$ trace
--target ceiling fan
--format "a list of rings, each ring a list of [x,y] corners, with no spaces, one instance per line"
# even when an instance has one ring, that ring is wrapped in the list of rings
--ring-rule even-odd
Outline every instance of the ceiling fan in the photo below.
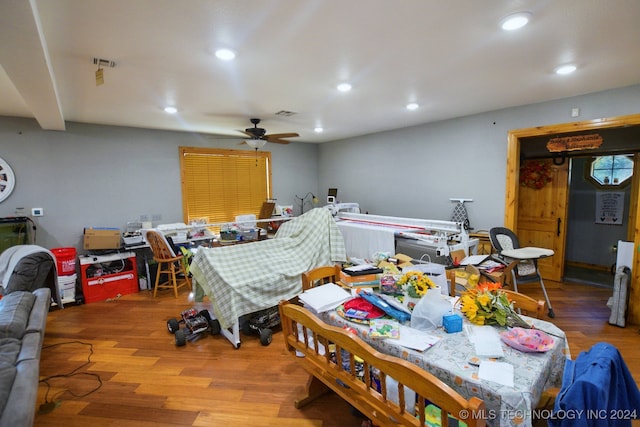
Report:
[[[251,118],[250,120],[254,127],[252,128],[247,128],[242,132],[251,138],[251,139],[241,142],[247,144],[253,148],[258,149],[265,145],[267,142],[283,144],[288,144],[290,141],[285,140],[284,138],[298,137],[299,133],[289,133],[267,134],[265,128],[259,128],[258,125],[261,120],[257,118]]]

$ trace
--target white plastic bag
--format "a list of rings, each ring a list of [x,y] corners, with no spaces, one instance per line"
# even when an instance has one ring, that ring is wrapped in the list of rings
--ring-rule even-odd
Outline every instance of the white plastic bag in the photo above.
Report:
[[[410,326],[415,329],[426,331],[427,330],[431,330],[442,326],[443,316],[450,313],[452,309],[451,303],[443,298],[441,293],[436,289],[430,289],[420,300],[415,306],[412,313]]]
[[[398,381],[389,376],[386,377],[386,382],[387,398],[393,402],[399,405],[400,401],[399,399],[398,386]],[[416,392],[407,387],[404,387],[404,393],[405,409],[410,415],[415,415],[416,399]]]
[[[419,271],[424,273],[433,281],[436,286],[440,287],[441,291],[444,295],[448,295],[448,283],[445,270],[445,266],[440,264],[428,262],[429,263],[421,263],[410,266],[404,267],[402,271],[404,273],[411,271]]]

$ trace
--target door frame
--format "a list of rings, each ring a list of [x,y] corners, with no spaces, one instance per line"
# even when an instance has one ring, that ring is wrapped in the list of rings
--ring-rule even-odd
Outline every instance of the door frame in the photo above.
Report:
[[[521,138],[547,135],[552,136],[577,132],[610,128],[616,128],[640,125],[640,114],[630,115],[568,123],[540,126],[536,127],[512,130],[508,132],[507,141],[507,162],[505,196],[505,211],[504,222],[506,228],[517,229],[519,185],[520,151]],[[640,258],[634,253],[628,313],[628,322],[634,324],[640,324],[640,268]],[[635,202],[631,206],[630,218],[634,223],[629,225],[633,227],[632,239],[634,243],[634,248],[638,248],[640,244],[640,203]],[[632,187],[632,200],[638,200],[640,188],[637,184]],[[638,182],[635,175],[634,182]]]

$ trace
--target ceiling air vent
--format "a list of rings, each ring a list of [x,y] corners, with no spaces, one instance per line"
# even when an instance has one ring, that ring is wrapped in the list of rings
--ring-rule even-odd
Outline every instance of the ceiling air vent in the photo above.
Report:
[[[285,110],[281,110],[276,113],[277,116],[288,117],[289,117],[296,114],[295,112]]]

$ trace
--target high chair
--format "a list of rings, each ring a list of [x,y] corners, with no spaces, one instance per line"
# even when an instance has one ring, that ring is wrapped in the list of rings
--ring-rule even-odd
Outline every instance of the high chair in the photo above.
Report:
[[[514,232],[507,228],[501,227],[495,227],[490,230],[490,240],[493,247],[496,251],[498,255],[493,257],[506,266],[505,274],[511,273],[513,281],[514,291],[518,292],[518,285],[522,284],[539,282],[541,286],[546,302],[548,310],[548,316],[554,319],[555,315],[548,297],[543,280],[539,272],[537,262],[538,259],[554,255],[554,251],[550,249],[531,247],[521,247],[518,239]]]

